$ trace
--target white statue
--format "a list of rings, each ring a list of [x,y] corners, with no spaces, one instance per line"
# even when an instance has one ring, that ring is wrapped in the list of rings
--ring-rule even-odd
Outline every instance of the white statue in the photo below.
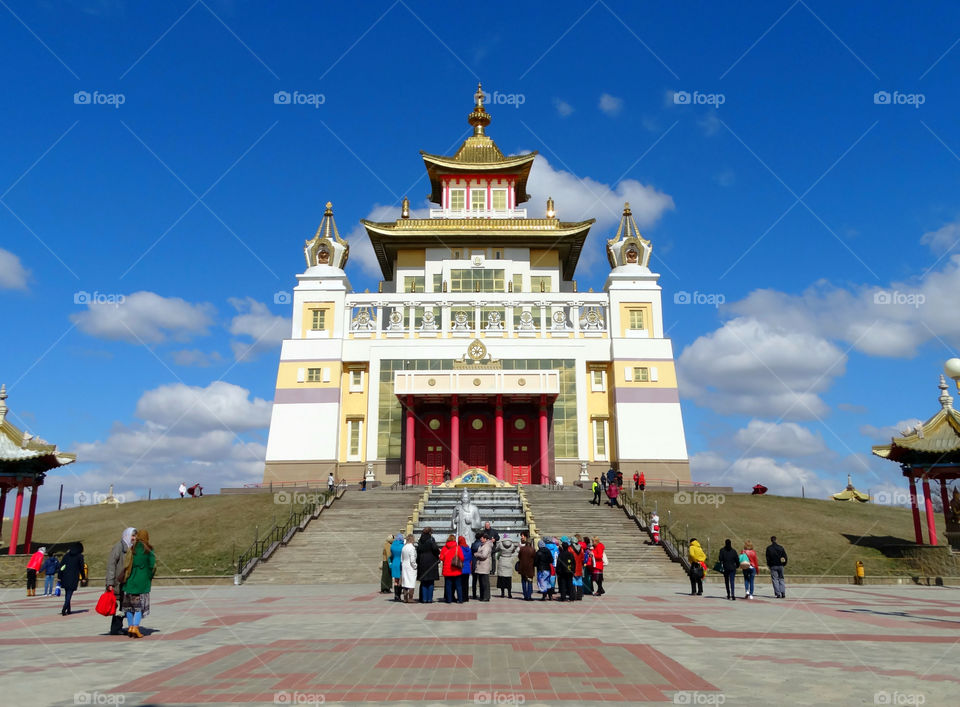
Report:
[[[470,501],[468,490],[464,489],[460,500],[453,511],[451,519],[451,529],[454,534],[465,538],[468,546],[472,546],[477,533],[483,527],[478,507]]]

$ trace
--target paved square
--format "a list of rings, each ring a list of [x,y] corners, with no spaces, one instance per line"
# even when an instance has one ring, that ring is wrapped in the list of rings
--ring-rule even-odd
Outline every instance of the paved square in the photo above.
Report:
[[[756,601],[725,601],[720,585],[708,585],[704,597],[689,597],[683,581],[612,585],[606,597],[565,604],[493,598],[490,603],[404,605],[360,585],[156,588],[143,640],[107,636],[108,620],[93,612],[97,589],[82,590],[74,598],[75,615],[60,618],[58,599],[22,597],[19,590],[1,590],[0,687],[6,705],[139,704],[527,704],[714,704],[743,705],[904,704],[957,705],[960,693],[960,596],[954,588],[795,586],[786,600],[775,600],[766,589]]]

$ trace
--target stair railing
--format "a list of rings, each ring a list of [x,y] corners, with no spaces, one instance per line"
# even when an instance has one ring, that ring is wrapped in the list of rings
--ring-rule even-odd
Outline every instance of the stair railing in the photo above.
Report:
[[[672,560],[681,564],[686,572],[690,568],[686,550],[687,544],[686,540],[678,537],[667,524],[661,520],[659,524],[660,532],[660,544]],[[636,522],[641,529],[652,537],[652,524],[650,520],[652,513],[643,507],[642,501],[633,496],[629,497],[621,493],[617,500],[618,505],[623,508],[627,516]]]

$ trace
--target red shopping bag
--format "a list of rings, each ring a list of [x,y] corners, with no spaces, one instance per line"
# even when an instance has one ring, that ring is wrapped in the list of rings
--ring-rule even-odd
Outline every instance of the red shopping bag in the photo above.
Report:
[[[112,616],[115,614],[117,605],[116,598],[112,591],[105,591],[100,597],[95,608],[96,612],[105,616]]]

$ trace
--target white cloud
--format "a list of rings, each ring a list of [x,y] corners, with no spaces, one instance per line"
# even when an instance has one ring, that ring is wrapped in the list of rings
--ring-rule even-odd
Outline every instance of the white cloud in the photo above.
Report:
[[[165,428],[182,425],[194,430],[213,430],[226,429],[234,432],[255,429],[261,429],[269,425],[272,403],[257,397],[251,400],[248,389],[223,381],[214,381],[205,388],[190,386],[180,383],[165,385],[145,392],[138,401],[135,413],[138,418]]]
[[[829,387],[835,377],[843,374],[847,356],[826,339],[790,327],[789,323],[779,326],[748,317],[740,317],[727,322],[714,332],[700,337],[682,351],[678,364],[681,392],[699,404],[725,414],[739,414],[795,420],[822,417],[827,414],[827,406],[818,395]]]
[[[574,112],[573,106],[569,103],[559,98],[554,97],[552,102],[559,116],[563,117],[567,117]]]
[[[239,361],[251,361],[261,353],[277,348],[283,340],[291,335],[289,318],[271,313],[266,305],[252,298],[230,298],[229,303],[239,312],[231,321],[228,332],[235,336],[251,337],[252,341],[240,340],[230,341],[235,358]]]
[[[22,264],[19,257],[10,251],[0,248],[0,289],[11,289],[26,290],[30,272]]]
[[[921,237],[921,244],[926,245],[935,253],[939,255],[945,253],[956,250],[960,240],[960,221],[956,221],[945,225],[938,229],[924,233]]]
[[[622,98],[617,97],[607,93],[603,93],[600,98],[598,106],[600,110],[609,116],[617,116],[622,110],[624,102]]]
[[[100,301],[87,302],[87,310],[70,315],[70,319],[83,332],[101,339],[125,341],[131,343],[159,343],[170,338],[181,342],[193,336],[206,335],[213,321],[214,307],[207,303],[192,304],[178,297],[164,297],[152,292],[140,291],[123,297],[123,301],[117,304]]]
[[[861,434],[874,440],[880,444],[889,444],[892,438],[896,436],[901,436],[905,430],[913,427],[922,421],[918,418],[908,418],[891,425],[879,427],[868,424],[862,425],[859,429]]]
[[[176,351],[170,352],[170,358],[176,365],[198,367],[207,367],[223,362],[223,357],[216,351],[206,352],[196,349],[185,349]]]
[[[826,453],[827,449],[821,436],[798,424],[790,422],[776,423],[754,419],[749,422],[747,427],[738,430],[734,436],[734,442],[748,453],[759,455],[767,455],[778,458],[807,456]]]
[[[751,457],[741,458],[731,462],[715,452],[710,451],[695,454],[690,458],[691,472],[695,480],[707,482],[714,486],[732,486],[735,491],[748,491],[757,483],[767,486],[771,494],[799,496],[803,493],[809,498],[824,498],[842,489],[832,489],[832,484],[818,477],[814,471],[789,462],[780,462],[768,457]]]

